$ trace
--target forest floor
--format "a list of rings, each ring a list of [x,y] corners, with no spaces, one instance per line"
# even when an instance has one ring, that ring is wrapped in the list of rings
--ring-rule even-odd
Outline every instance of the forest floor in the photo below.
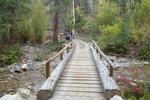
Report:
[[[21,56],[18,61],[14,64],[4,67],[0,67],[0,97],[4,95],[5,94],[12,94],[16,93],[17,89],[19,88],[23,88],[30,89],[32,94],[35,94],[45,80],[45,67],[43,66],[43,62],[47,59],[55,54],[56,54],[57,51],[53,51],[51,52],[47,46],[38,45],[34,46],[27,45],[23,45],[21,48]],[[20,68],[23,64],[27,64],[27,67],[28,65],[27,71],[20,70],[20,72],[15,73],[15,67],[20,66]]]
[[[131,85],[131,83],[135,83],[135,84],[140,86],[142,89],[143,90],[145,89],[142,87],[141,86],[145,84],[149,84],[149,86],[145,86],[148,87],[149,87],[150,90],[150,86],[150,65],[149,64],[147,65],[130,65],[127,67],[122,67],[116,70],[115,70],[114,74],[114,78],[115,78],[120,88],[122,94],[123,93],[126,91],[131,91],[131,88],[129,88]]]

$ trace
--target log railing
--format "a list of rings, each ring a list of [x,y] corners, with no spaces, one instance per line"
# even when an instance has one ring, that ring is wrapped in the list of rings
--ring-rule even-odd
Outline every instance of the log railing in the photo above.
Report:
[[[51,62],[53,61],[57,58],[60,57],[60,60],[63,60],[63,57],[66,50],[68,54],[69,52],[69,50],[72,49],[72,45],[73,45],[72,41],[70,42],[62,49],[54,56],[44,62],[44,64],[46,68],[46,78],[48,78],[50,74],[51,70],[50,72]]]
[[[113,77],[113,67],[115,67],[114,63],[107,57],[99,47],[95,41],[93,39],[92,41],[93,47],[96,51],[97,54],[99,54],[101,61],[102,59],[108,64],[109,70],[109,76]]]

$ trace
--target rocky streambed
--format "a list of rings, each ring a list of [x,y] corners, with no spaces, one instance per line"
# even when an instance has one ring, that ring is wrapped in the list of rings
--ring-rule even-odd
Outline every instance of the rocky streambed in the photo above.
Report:
[[[44,47],[40,45],[34,46],[32,46],[26,45],[21,47],[21,51],[22,53],[20,58],[16,63],[9,66],[4,67],[0,67],[0,97],[4,95],[5,94],[12,94],[16,93],[17,89],[20,88],[25,88],[31,90],[31,93],[34,94],[35,94],[38,89],[42,84],[45,80],[45,68],[41,66],[43,66],[43,62],[51,56],[55,54],[55,52],[51,53],[47,47]]]

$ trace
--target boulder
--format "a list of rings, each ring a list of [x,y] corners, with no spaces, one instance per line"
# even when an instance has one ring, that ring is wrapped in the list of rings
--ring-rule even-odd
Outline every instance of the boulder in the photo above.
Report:
[[[19,73],[21,72],[21,68],[19,64],[16,64],[14,67],[14,72]]]
[[[23,71],[27,71],[29,67],[28,66],[27,64],[23,64],[21,67],[21,68]]]
[[[18,91],[19,95],[23,97],[24,98],[28,98],[30,95],[30,90],[22,88],[19,88]]]
[[[116,95],[111,98],[109,99],[112,100],[122,100],[124,99],[120,96]]]

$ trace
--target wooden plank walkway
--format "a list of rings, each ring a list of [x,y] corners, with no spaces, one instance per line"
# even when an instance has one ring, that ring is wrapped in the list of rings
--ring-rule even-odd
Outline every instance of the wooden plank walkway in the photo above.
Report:
[[[102,83],[100,79],[95,65],[93,60],[92,55],[90,51],[89,46],[83,43],[81,43],[75,50],[70,60],[66,66],[59,80],[55,89],[55,91],[53,95],[49,100],[105,100],[104,91],[102,85]]]

